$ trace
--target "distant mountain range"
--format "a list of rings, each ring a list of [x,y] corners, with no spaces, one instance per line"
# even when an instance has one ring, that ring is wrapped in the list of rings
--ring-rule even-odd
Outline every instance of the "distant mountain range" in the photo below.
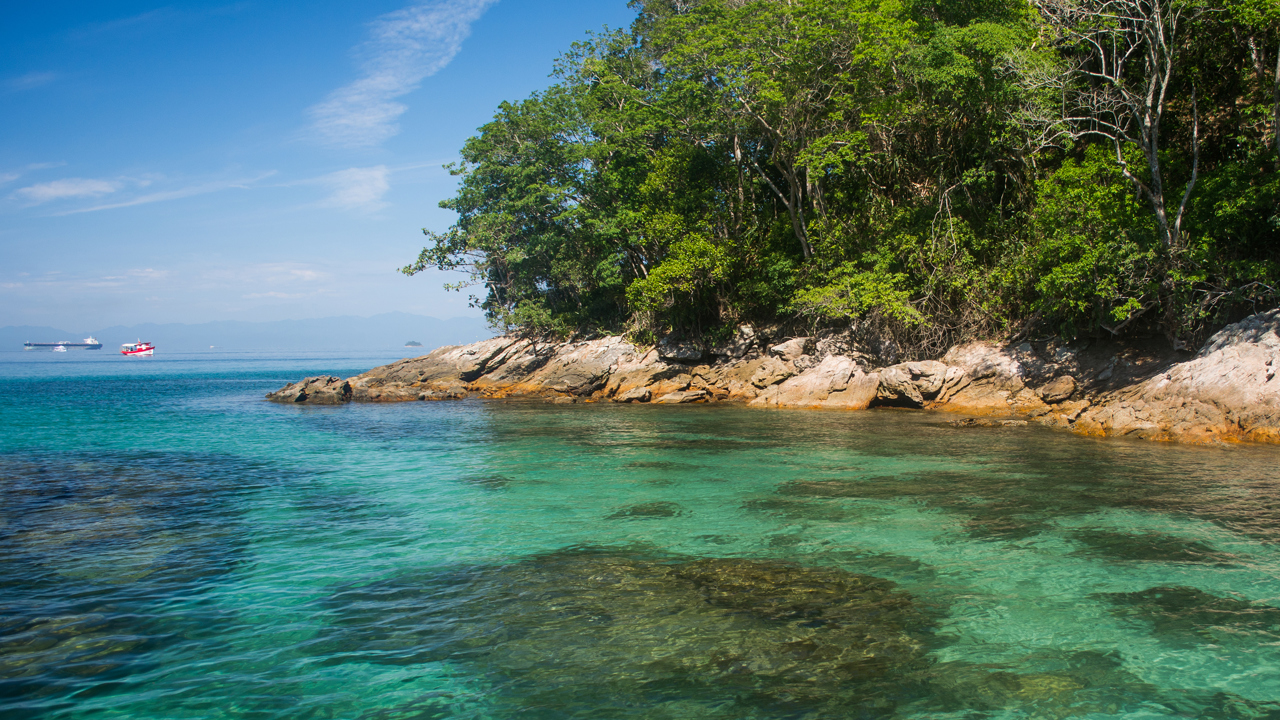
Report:
[[[287,351],[324,351],[387,350],[404,347],[410,341],[421,342],[423,347],[413,349],[419,353],[444,345],[464,344],[491,337],[493,333],[482,318],[463,318],[442,319],[399,312],[393,312],[367,317],[346,316],[290,321],[260,322],[226,321],[197,324],[146,324],[71,331],[49,327],[13,326],[0,328],[0,351],[22,350],[24,342],[78,342],[91,334],[104,345],[104,350],[116,350],[121,343],[142,339],[156,344],[158,351],[188,352],[209,350],[211,345],[220,350]]]

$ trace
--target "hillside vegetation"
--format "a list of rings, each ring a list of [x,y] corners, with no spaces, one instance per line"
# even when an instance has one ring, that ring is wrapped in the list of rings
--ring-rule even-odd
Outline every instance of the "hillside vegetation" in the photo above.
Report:
[[[643,341],[674,333],[714,340],[742,322],[846,328],[886,337],[925,356],[975,336],[1163,334],[1178,347],[1199,341],[1208,329],[1280,301],[1280,3],[1270,0],[635,0],[636,19],[629,29],[591,35],[562,55],[548,89],[507,104],[462,148],[457,196],[440,204],[459,215],[448,232],[432,234],[408,275],[432,267],[470,272],[475,300],[499,327],[537,333],[624,331]]]

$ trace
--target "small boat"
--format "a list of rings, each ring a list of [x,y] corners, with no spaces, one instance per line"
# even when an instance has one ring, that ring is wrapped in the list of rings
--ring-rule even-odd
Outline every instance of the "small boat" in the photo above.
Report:
[[[53,352],[64,352],[62,353],[68,352],[66,345],[58,344],[53,347]]]
[[[121,346],[121,354],[128,356],[152,356],[154,352],[155,347],[152,343],[141,341],[134,343],[126,343]]]

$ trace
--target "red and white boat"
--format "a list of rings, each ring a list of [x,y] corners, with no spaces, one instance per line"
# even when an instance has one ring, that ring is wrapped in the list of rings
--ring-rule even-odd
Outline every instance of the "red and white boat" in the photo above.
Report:
[[[121,354],[128,356],[152,356],[154,353],[155,346],[148,342],[139,341],[135,343],[126,343],[121,346]]]

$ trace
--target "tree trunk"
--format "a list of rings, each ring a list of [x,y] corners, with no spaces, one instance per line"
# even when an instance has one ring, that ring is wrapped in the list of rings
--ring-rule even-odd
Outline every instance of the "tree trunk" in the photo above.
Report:
[[[778,197],[787,210],[794,232],[801,245],[805,260],[812,256],[812,250],[807,238],[803,208],[801,207],[802,197],[798,197],[798,183],[793,173],[788,173],[781,163],[775,161],[775,165],[782,172],[788,183],[788,193],[782,192],[763,169],[752,159],[756,170]]]
[[[790,201],[787,205],[794,232],[801,245],[805,259],[812,257],[812,249],[807,237],[807,225],[804,213],[804,188],[793,166],[779,162],[777,163],[779,170],[783,172],[788,184]]]

